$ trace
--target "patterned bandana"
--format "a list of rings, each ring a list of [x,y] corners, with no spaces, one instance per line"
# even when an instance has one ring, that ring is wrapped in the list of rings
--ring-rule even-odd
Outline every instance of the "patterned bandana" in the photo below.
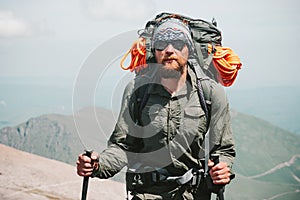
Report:
[[[168,41],[181,40],[185,42],[190,50],[194,49],[193,48],[193,44],[190,31],[188,27],[181,20],[173,18],[169,18],[161,23],[155,30],[153,34],[152,47],[153,49],[155,41]]]

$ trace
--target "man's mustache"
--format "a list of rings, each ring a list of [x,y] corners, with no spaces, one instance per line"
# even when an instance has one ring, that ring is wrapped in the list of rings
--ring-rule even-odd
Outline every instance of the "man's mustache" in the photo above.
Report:
[[[177,61],[179,59],[175,56],[166,56],[168,57],[164,57],[162,60],[163,62],[171,60],[173,60]]]

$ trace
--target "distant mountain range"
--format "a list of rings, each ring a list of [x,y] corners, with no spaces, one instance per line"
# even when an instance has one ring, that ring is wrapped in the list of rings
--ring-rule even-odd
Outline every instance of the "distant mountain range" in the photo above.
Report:
[[[113,113],[105,109],[98,108],[96,112],[99,113],[99,121],[104,125],[99,128],[96,119],[93,119],[94,111],[91,107],[80,111],[73,116],[71,115],[48,114],[33,118],[31,118],[27,121],[15,127],[5,127],[0,130],[0,143],[31,153],[58,160],[70,164],[75,164],[78,154],[83,152],[86,148],[82,143],[86,143],[87,147],[95,150],[100,151],[105,148],[109,135],[112,131],[114,122],[114,118]]]
[[[73,81],[67,81],[48,79],[37,80],[33,77],[27,79],[16,77],[5,78],[1,77],[0,82],[0,128],[11,126],[15,126],[27,120],[32,117],[36,117],[46,113],[57,113],[67,115],[73,112],[72,102],[73,94]],[[294,86],[287,86],[246,89],[239,89],[234,86],[226,89],[230,102],[231,108],[243,113],[246,113],[268,121],[277,126],[294,133],[300,134],[300,109],[299,105],[300,93],[300,87],[296,85]],[[115,111],[119,110],[120,101],[123,89],[127,83],[120,82],[120,76],[115,75],[116,71],[112,71],[113,74],[101,82],[95,91],[95,103],[97,107],[101,107]],[[81,108],[84,105],[91,105],[84,102],[83,105],[77,106]],[[79,109],[75,107],[76,112]]]
[[[299,199],[300,183],[300,136],[292,133],[259,118],[240,113],[232,110],[232,123],[237,149],[237,156],[234,169],[237,175],[235,180],[230,184],[226,190],[226,197],[233,200],[242,199],[285,199],[294,200]],[[72,164],[76,163],[77,155],[87,148],[99,151],[105,148],[107,140],[114,126],[117,116],[108,110],[100,108],[87,108],[80,111],[73,116],[59,115],[57,114],[45,115],[31,119],[15,127],[5,127],[0,130],[0,143],[38,155]],[[122,181],[124,176],[120,175],[114,179]]]

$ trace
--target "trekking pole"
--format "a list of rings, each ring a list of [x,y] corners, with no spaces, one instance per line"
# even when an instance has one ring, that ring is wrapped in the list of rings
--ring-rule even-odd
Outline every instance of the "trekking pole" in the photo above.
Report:
[[[82,191],[82,193],[81,200],[86,200],[87,193],[89,180],[89,176],[85,176],[83,180]],[[89,157],[91,158],[92,151],[85,150],[85,154],[84,155]]]
[[[216,188],[218,188],[216,192],[215,190],[215,192],[217,196],[217,200],[224,200],[224,185],[220,185]],[[211,156],[211,160],[213,161],[215,165],[219,163],[219,155],[217,154],[212,154]]]

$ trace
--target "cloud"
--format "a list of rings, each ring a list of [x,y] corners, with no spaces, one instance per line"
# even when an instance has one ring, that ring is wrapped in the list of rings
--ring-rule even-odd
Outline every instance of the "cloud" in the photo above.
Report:
[[[123,1],[115,0],[82,0],[82,4],[84,13],[93,18],[98,19],[107,19],[123,21],[133,20],[136,21],[140,19],[144,20],[146,18],[153,15],[155,8],[154,2],[151,0],[146,1],[128,0],[121,0]]]
[[[30,25],[23,20],[19,18],[16,17],[12,11],[6,11],[0,10],[0,37],[10,38],[11,37],[20,37],[29,36],[33,33],[32,32],[30,28]]]
[[[0,100],[0,105],[3,107],[7,107],[7,105],[5,101],[4,100]]]

